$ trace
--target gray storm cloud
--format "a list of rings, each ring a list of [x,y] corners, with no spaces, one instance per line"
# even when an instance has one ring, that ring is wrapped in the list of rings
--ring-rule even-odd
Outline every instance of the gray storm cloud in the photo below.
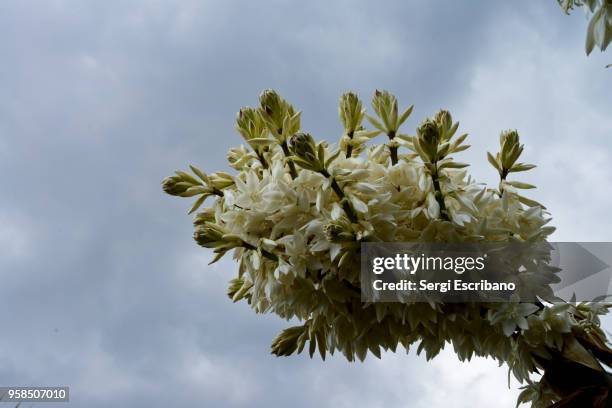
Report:
[[[337,356],[324,363],[301,357],[277,358],[269,354],[269,342],[286,323],[273,316],[254,315],[245,304],[233,305],[225,295],[227,279],[235,266],[229,260],[207,267],[211,255],[193,244],[186,203],[162,194],[159,181],[173,170],[193,163],[208,171],[224,169],[227,149],[241,143],[232,123],[240,106],[256,104],[260,90],[274,87],[303,111],[303,127],[318,137],[334,141],[341,129],[337,118],[337,99],[344,90],[353,89],[367,100],[377,87],[395,92],[403,105],[415,103],[414,118],[421,119],[443,106],[450,109],[470,136],[472,149],[463,156],[478,179],[493,182],[494,174],[485,161],[485,150],[494,150],[499,130],[518,127],[527,146],[526,161],[540,165],[529,180],[540,187],[534,197],[548,205],[559,229],[555,240],[610,240],[610,147],[610,72],[602,69],[609,59],[597,53],[586,59],[583,49],[585,19],[577,13],[567,18],[554,2],[404,2],[274,2],[215,1],[157,2],[90,1],[4,2],[0,6],[0,165],[4,179],[0,200],[0,317],[5,325],[0,341],[0,385],[70,385],[72,406],[83,407],[317,406],[442,407],[450,398],[466,407],[483,406],[494,396],[496,402],[513,404],[517,389],[506,390],[506,371],[487,360],[461,365],[449,351],[430,364],[413,354],[389,354],[354,365]],[[417,119],[411,119],[406,126],[413,132]]]

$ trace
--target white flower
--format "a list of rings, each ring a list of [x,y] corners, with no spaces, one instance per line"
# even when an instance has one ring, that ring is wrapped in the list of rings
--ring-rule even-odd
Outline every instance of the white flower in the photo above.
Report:
[[[263,201],[263,191],[267,184],[267,178],[260,179],[254,171],[247,171],[243,173],[245,178],[244,182],[240,177],[235,177],[236,192],[234,200],[234,204],[244,209],[254,209],[261,205],[266,205]]]

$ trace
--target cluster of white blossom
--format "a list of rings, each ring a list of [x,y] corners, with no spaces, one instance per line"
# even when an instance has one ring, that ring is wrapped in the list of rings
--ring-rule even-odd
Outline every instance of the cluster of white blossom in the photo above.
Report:
[[[601,369],[592,349],[609,350],[597,316],[608,311],[605,304],[479,303],[446,304],[434,303],[362,303],[360,287],[360,243],[365,241],[410,242],[544,241],[554,230],[544,206],[521,195],[520,191],[534,186],[507,179],[511,173],[529,170],[534,166],[518,162],[523,149],[516,130],[504,131],[500,137],[500,152],[487,156],[501,177],[496,189],[475,182],[466,172],[467,165],[456,161],[452,156],[468,148],[465,135],[457,135],[458,126],[446,110],[419,124],[414,136],[399,132],[412,110],[411,106],[400,114],[396,97],[385,91],[376,91],[371,101],[376,117],[368,115],[357,95],[348,92],[341,97],[339,115],[345,130],[337,146],[315,141],[309,134],[301,133],[300,113],[274,91],[263,91],[258,108],[243,108],[237,116],[237,129],[247,144],[231,150],[227,158],[235,173],[218,172],[208,175],[191,165],[193,175],[180,171],[162,182],[166,193],[184,197],[198,197],[191,211],[196,214],[194,238],[199,245],[215,250],[215,261],[231,250],[239,265],[237,275],[230,283],[228,294],[234,301],[245,300],[259,313],[273,312],[285,319],[296,319],[302,323],[283,331],[273,342],[272,353],[287,356],[308,346],[311,357],[317,349],[322,358],[338,349],[350,360],[365,358],[368,351],[379,357],[382,350],[396,350],[398,344],[407,349],[414,344],[431,359],[449,342],[461,360],[486,355],[507,364],[518,380],[528,383],[520,399],[542,407],[566,395],[550,376],[535,383],[529,375],[546,369],[560,358]],[[373,144],[372,138],[385,133],[387,143]],[[201,209],[207,197],[215,198],[210,207]],[[364,129],[364,118],[372,124],[373,130]]]

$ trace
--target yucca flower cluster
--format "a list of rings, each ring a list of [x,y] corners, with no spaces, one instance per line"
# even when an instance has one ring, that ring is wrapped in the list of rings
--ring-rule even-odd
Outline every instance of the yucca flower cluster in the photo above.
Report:
[[[192,174],[180,171],[163,181],[163,190],[172,195],[195,198],[194,239],[200,246],[213,249],[216,261],[230,251],[238,264],[237,274],[229,283],[228,296],[234,301],[245,301],[258,313],[272,312],[285,319],[300,322],[279,334],[272,344],[272,353],[283,357],[307,349],[311,357],[317,350],[322,359],[338,350],[349,360],[363,360],[369,352],[380,358],[381,351],[414,346],[431,360],[449,343],[462,361],[475,356],[487,356],[506,364],[519,381],[527,383],[519,401],[530,401],[535,408],[574,398],[607,398],[609,379],[600,363],[611,364],[612,356],[598,317],[607,312],[608,304],[536,303],[362,303],[360,281],[360,243],[365,242],[542,242],[554,231],[544,206],[523,195],[523,190],[535,187],[512,179],[512,175],[535,167],[519,161],[524,148],[516,130],[501,131],[499,152],[487,157],[500,176],[496,189],[476,182],[466,173],[467,164],[456,161],[455,156],[469,147],[450,113],[443,109],[420,124],[414,134],[402,133],[413,106],[401,110],[396,97],[387,91],[375,91],[371,103],[375,115],[370,117],[357,95],[349,91],[340,98],[339,115],[344,131],[336,145],[317,140],[301,129],[300,112],[275,92],[267,89],[259,97],[259,107],[240,109],[235,126],[247,144],[230,150],[227,162],[236,171],[207,174],[191,165]],[[374,143],[377,136],[386,138],[383,143]],[[202,205],[211,196],[208,208]],[[532,374],[544,374],[536,380]]]

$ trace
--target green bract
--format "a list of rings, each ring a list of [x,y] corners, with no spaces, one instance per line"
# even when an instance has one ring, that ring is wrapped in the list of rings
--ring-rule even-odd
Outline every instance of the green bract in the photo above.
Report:
[[[301,323],[284,331],[272,343],[272,353],[286,356],[307,349],[311,357],[317,350],[322,357],[339,350],[348,360],[363,360],[369,352],[380,358],[381,351],[414,346],[431,360],[449,343],[460,359],[467,360],[474,356],[487,356],[506,364],[519,381],[528,383],[519,401],[531,401],[534,407],[548,406],[552,401],[601,397],[606,390],[608,378],[600,363],[611,364],[612,356],[598,318],[608,310],[608,304],[434,303],[361,303],[359,244],[363,241],[404,242],[544,241],[554,231],[544,207],[518,192],[533,186],[507,178],[511,173],[529,170],[535,166],[518,161],[524,148],[515,130],[500,133],[500,151],[487,157],[500,176],[499,188],[489,188],[468,177],[465,164],[455,161],[455,155],[468,148],[465,134],[457,135],[459,125],[444,109],[420,124],[413,135],[399,133],[413,107],[399,114],[396,97],[386,91],[376,91],[371,103],[378,118],[367,116],[358,95],[349,92],[340,99],[339,114],[344,130],[338,146],[316,141],[310,134],[301,132],[298,112],[274,91],[266,91],[260,96],[260,109],[243,108],[237,117],[237,129],[248,145],[232,149],[227,158],[235,174],[219,172],[208,176],[192,165],[193,176],[182,171],[162,182],[166,193],[196,198],[195,239],[199,245],[214,249],[217,260],[230,250],[238,263],[237,275],[230,282],[228,294],[233,301],[245,300],[258,313],[270,312]],[[365,144],[380,131],[388,135],[387,144]],[[361,124],[365,116],[376,129],[367,131]],[[206,209],[200,207],[209,196],[214,199]],[[543,372],[543,377],[535,383],[531,375]]]
[[[591,53],[596,45],[601,51],[605,51],[607,47],[612,41],[612,0],[556,0],[567,14],[576,7],[581,7],[585,9],[590,16],[590,20],[587,29],[585,47],[587,55]]]

